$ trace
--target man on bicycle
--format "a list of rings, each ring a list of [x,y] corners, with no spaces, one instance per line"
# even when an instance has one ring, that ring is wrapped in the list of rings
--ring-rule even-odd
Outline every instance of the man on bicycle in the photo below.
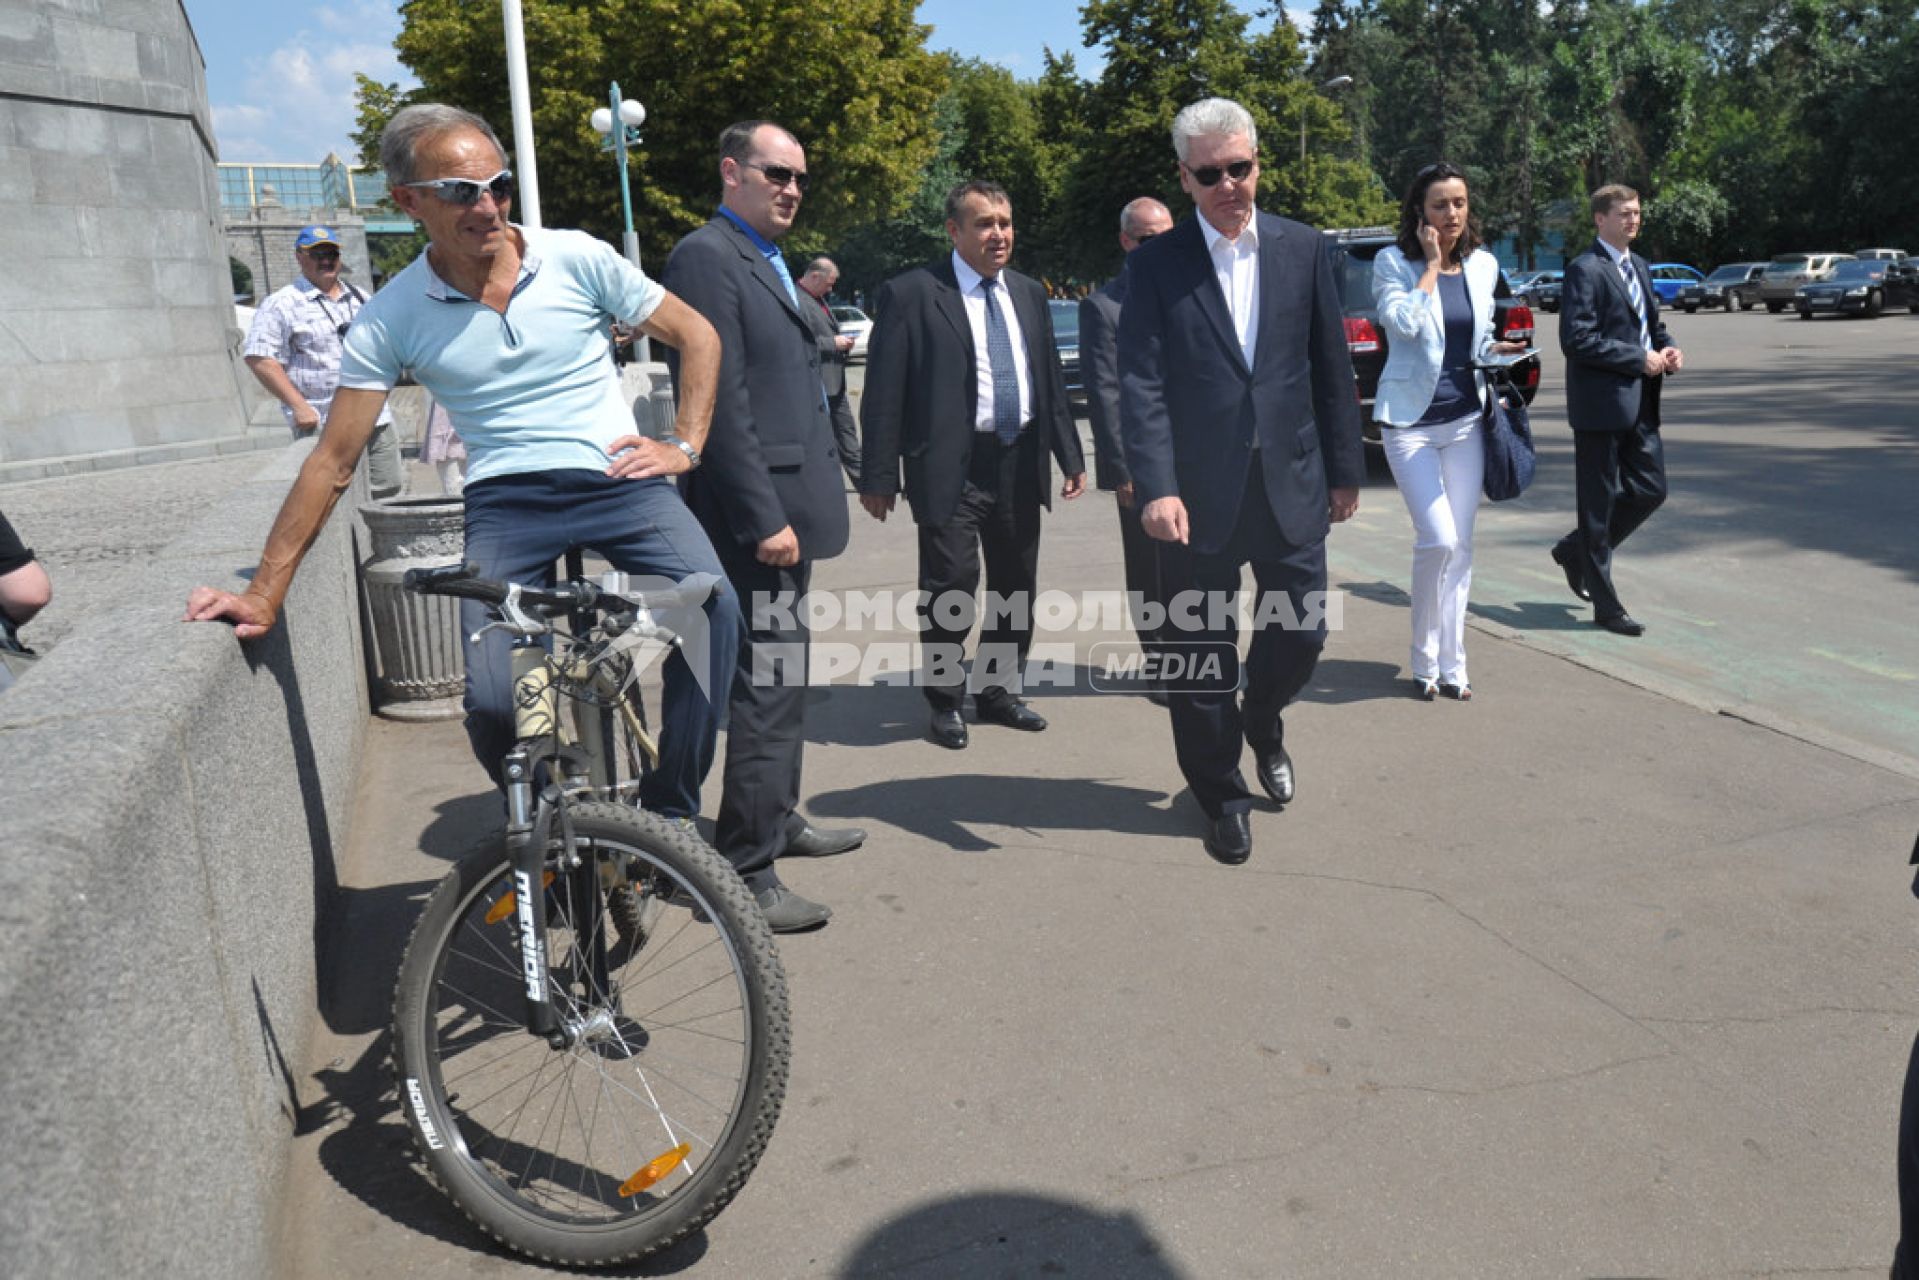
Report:
[[[322,434],[283,505],[250,585],[239,595],[199,586],[189,596],[188,619],[231,619],[241,640],[269,631],[300,561],[350,480],[390,390],[407,370],[445,407],[469,452],[464,554],[482,577],[547,584],[553,562],[574,546],[592,550],[623,571],[681,581],[693,574],[724,575],[717,555],[669,479],[697,465],[713,410],[720,351],[718,336],[702,317],[604,244],[578,231],[531,230],[508,222],[514,183],[498,138],[483,119],[448,105],[418,104],[397,112],[382,135],[381,156],[396,204],[425,227],[429,248],[366,304],[345,337],[339,387]],[[709,630],[699,674],[677,649],[665,664],[660,766],[641,785],[641,804],[668,818],[691,818],[714,753],[719,714],[732,679],[741,623],[737,594],[723,582],[704,605]],[[611,320],[635,326],[679,351],[682,371],[675,434],[662,441],[638,437],[617,380],[607,336]],[[509,639],[496,631],[467,648],[466,724],[475,753],[494,779],[514,736]],[[483,605],[462,600],[462,629],[470,635],[484,623]]]

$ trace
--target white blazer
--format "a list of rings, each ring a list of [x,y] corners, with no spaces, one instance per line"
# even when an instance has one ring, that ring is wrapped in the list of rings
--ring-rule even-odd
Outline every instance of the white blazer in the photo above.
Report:
[[[1431,403],[1439,379],[1445,348],[1443,305],[1437,290],[1430,295],[1417,287],[1425,262],[1411,263],[1396,245],[1380,249],[1373,261],[1373,294],[1378,320],[1388,344],[1387,361],[1379,379],[1373,417],[1390,426],[1415,425]],[[1495,340],[1493,319],[1499,268],[1496,258],[1483,248],[1474,250],[1463,262],[1468,298],[1473,310],[1472,352],[1477,360]],[[1477,378],[1482,404],[1487,394],[1484,375]]]

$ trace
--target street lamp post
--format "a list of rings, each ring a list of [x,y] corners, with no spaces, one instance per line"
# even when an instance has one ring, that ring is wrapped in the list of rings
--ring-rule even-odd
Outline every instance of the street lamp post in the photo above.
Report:
[[[628,165],[628,147],[641,141],[640,127],[646,119],[645,107],[637,101],[623,98],[616,80],[610,84],[609,107],[598,108],[590,114],[590,124],[598,132],[606,136],[601,145],[602,151],[610,151],[616,156],[624,218],[624,249],[628,260],[637,268],[641,266],[639,243],[634,225]],[[642,333],[636,340],[638,360],[642,363],[650,362],[650,343]],[[614,129],[616,118],[620,127]]]
[[[1302,104],[1300,115],[1299,157],[1302,165],[1306,158],[1307,150],[1307,128],[1305,104]],[[1347,87],[1354,83],[1352,76],[1343,74],[1329,79],[1319,86],[1321,92]]]

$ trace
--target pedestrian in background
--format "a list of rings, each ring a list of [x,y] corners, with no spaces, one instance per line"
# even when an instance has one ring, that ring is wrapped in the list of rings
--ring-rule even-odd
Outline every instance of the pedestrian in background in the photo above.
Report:
[[[812,261],[796,283],[809,302],[802,303],[820,346],[822,379],[840,460],[850,482],[858,488],[860,441],[858,428],[848,398],[846,368],[849,354],[855,343],[853,336],[840,334],[827,301],[839,279],[839,268],[829,257],[819,257]]]
[[[1640,636],[1646,628],[1628,613],[1614,587],[1611,571],[1613,551],[1663,503],[1667,492],[1659,409],[1662,380],[1683,368],[1683,354],[1664,327],[1646,261],[1629,249],[1641,226],[1641,199],[1632,188],[1616,184],[1596,189],[1589,202],[1598,237],[1590,249],[1566,263],[1559,334],[1566,365],[1567,415],[1574,434],[1577,487],[1577,524],[1550,552],[1576,596],[1593,603],[1595,624],[1622,636]]]
[[[3,514],[0,514],[0,690],[5,688],[38,656],[17,639],[17,630],[44,609],[51,600],[52,588],[49,576]]]
[[[1463,170],[1442,161],[1419,170],[1403,198],[1395,241],[1374,258],[1372,286],[1376,312],[1388,338],[1388,359],[1379,379],[1374,415],[1381,422],[1384,453],[1415,528],[1411,583],[1411,672],[1417,695],[1430,701],[1440,692],[1463,701],[1471,698],[1464,643],[1476,513],[1481,500],[1484,464],[1481,418],[1489,387],[1474,365],[1486,354],[1519,354],[1524,345],[1494,341],[1495,294],[1501,275],[1496,258],[1482,246]]]
[[[466,450],[454,427],[450,416],[438,401],[429,397],[427,415],[418,460],[434,467],[444,496],[459,498],[463,493],[466,458]]]
[[[1161,628],[1143,625],[1142,610],[1153,605],[1162,610],[1168,601],[1162,588],[1158,548],[1142,527],[1132,479],[1126,468],[1120,428],[1120,393],[1118,371],[1118,330],[1129,279],[1124,263],[1118,275],[1101,287],[1085,294],[1079,303],[1080,357],[1095,448],[1097,488],[1114,492],[1122,541],[1123,569],[1130,612],[1142,651],[1152,653]],[[1144,195],[1128,203],[1120,213],[1119,242],[1127,254],[1172,227],[1174,221],[1164,203]],[[1147,694],[1156,704],[1165,705],[1164,691],[1156,683]]]
[[[296,239],[295,256],[301,275],[271,295],[256,311],[244,347],[244,359],[262,386],[279,401],[296,440],[323,427],[339,381],[344,336],[367,299],[358,288],[342,280],[341,249],[335,232],[325,225],[305,226]],[[367,448],[369,487],[374,498],[393,496],[404,488],[404,471],[390,407],[383,406]]]

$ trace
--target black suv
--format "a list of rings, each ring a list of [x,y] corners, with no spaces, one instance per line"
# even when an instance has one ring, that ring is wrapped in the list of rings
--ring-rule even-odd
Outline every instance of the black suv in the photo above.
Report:
[[[1333,269],[1341,291],[1347,341],[1355,371],[1358,397],[1363,411],[1365,439],[1380,442],[1379,425],[1371,418],[1378,380],[1387,358],[1387,338],[1377,319],[1372,292],[1372,263],[1379,251],[1395,242],[1391,227],[1370,227],[1326,232],[1333,248]],[[1496,296],[1494,319],[1496,334],[1500,340],[1531,343],[1535,331],[1531,308],[1513,297],[1503,272]],[[1532,357],[1515,366],[1515,378],[1527,403],[1532,403],[1542,375],[1539,357]]]

